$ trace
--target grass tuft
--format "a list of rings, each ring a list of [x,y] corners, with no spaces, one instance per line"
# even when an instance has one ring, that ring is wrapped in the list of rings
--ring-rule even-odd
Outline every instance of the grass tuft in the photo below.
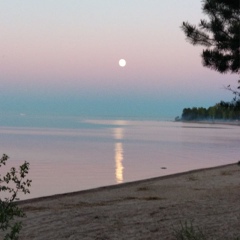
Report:
[[[205,240],[207,239],[203,233],[199,228],[194,228],[191,222],[189,225],[186,221],[183,225],[182,221],[180,224],[180,228],[178,229],[174,229],[174,235],[176,240]]]

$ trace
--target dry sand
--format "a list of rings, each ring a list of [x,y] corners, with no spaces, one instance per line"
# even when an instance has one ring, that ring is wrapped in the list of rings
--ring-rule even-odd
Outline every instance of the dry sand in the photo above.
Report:
[[[209,169],[198,170],[186,173],[157,178],[91,190],[24,201],[20,203],[27,215],[23,222],[20,240],[54,240],[69,239],[73,240],[96,239],[96,240],[121,239],[127,240],[132,239],[174,239],[174,229],[180,229],[180,223],[186,222],[200,228],[209,239],[215,239],[228,240],[240,238],[240,166],[236,164]]]

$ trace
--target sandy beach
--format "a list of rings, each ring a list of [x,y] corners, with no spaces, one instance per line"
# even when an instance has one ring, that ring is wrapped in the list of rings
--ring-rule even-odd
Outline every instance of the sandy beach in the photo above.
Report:
[[[240,167],[237,163],[231,165],[199,170],[146,180],[90,190],[64,194],[41,198],[23,201],[19,203],[27,215],[23,220],[23,228],[21,232],[20,240],[56,240],[67,239],[71,240],[90,239],[102,240],[113,239],[176,239],[174,236],[174,231],[187,222],[197,228],[199,227],[209,239],[240,239]]]

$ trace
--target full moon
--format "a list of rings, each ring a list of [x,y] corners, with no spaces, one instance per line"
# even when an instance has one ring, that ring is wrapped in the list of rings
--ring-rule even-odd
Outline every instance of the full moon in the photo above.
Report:
[[[126,60],[125,59],[121,59],[119,60],[119,64],[121,67],[125,67],[126,63]]]

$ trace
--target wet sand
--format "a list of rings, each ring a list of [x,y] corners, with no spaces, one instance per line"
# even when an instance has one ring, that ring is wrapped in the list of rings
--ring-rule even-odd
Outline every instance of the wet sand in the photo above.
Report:
[[[27,217],[23,219],[23,227],[19,240],[59,240],[63,239],[76,240],[94,239],[98,240],[117,239],[140,239],[144,240],[149,239],[176,239],[174,236],[174,231],[180,228],[181,224],[190,223],[197,228],[199,227],[209,239],[228,239],[228,240],[240,238],[240,166],[236,164],[229,165],[209,169],[205,169],[129,183],[79,192],[64,194],[41,198],[23,201],[19,203],[21,208],[26,212]]]

